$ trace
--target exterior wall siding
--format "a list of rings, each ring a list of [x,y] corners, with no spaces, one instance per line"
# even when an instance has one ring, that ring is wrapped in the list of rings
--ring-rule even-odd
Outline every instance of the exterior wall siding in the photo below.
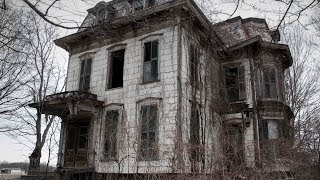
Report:
[[[108,74],[108,48],[114,46],[114,44],[91,50],[89,52],[95,52],[93,59],[90,92],[97,95],[99,101],[103,101],[105,105],[114,103],[123,104],[123,116],[121,120],[121,137],[117,140],[120,146],[119,153],[119,162],[111,161],[103,161],[102,155],[103,151],[103,132],[102,125],[105,120],[104,111],[100,113],[100,118],[95,119],[94,131],[95,135],[95,156],[96,171],[100,173],[134,173],[159,172],[167,173],[172,171],[171,159],[173,158],[173,152],[176,130],[175,125],[177,102],[177,27],[171,27],[148,34],[123,41],[116,44],[126,44],[124,65],[123,84],[122,88],[106,89],[107,78]],[[137,147],[139,136],[139,108],[136,102],[149,97],[161,98],[161,104],[159,122],[159,161],[137,161]],[[152,34],[162,34],[156,37],[159,41],[159,81],[147,84],[142,84],[143,60],[143,44],[142,39]],[[87,52],[83,52],[70,57],[66,91],[78,90],[80,65],[80,61],[79,57]]]

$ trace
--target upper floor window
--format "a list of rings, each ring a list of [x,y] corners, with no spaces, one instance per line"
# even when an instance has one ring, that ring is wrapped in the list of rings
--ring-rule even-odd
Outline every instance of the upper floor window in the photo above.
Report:
[[[156,41],[152,41],[150,42],[144,43],[144,56],[143,75],[143,82],[150,82],[157,81],[158,79],[158,45],[159,43],[157,39]]]
[[[200,59],[199,50],[192,45],[190,47],[190,78],[191,86],[197,86],[198,84],[198,72],[199,74],[198,70],[199,62]]]
[[[141,160],[154,160],[158,158],[158,108],[157,104],[150,104],[148,105],[142,105],[141,108],[140,112],[141,122],[140,147],[140,151],[139,155]]]
[[[117,134],[119,115],[119,111],[117,110],[109,110],[106,112],[105,133],[104,152],[104,158],[108,160],[111,160],[116,159],[117,153]]]
[[[116,51],[112,52],[111,52],[109,64],[109,76],[108,89],[116,88],[119,87],[123,87],[123,76],[124,64],[124,60],[125,50],[124,49]]]
[[[81,60],[80,76],[79,85],[79,91],[85,91],[85,92],[89,91],[90,87],[91,72],[92,60],[92,59]]]
[[[239,67],[234,67],[226,69],[225,73],[226,79],[226,85],[229,102],[233,102],[243,100],[246,98],[245,85],[245,80],[244,71],[245,71],[243,66],[237,66]]]
[[[264,97],[267,98],[277,98],[277,94],[276,77],[276,73],[274,69],[264,69],[263,73],[264,75]]]

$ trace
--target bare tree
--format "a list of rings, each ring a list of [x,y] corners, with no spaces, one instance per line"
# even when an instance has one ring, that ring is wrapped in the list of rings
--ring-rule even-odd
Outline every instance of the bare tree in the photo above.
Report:
[[[294,148],[296,148],[297,152],[304,152],[308,154],[308,158],[313,159],[308,163],[304,162],[299,164],[305,166],[313,166],[315,162],[319,162],[319,133],[320,121],[319,117],[320,113],[319,78],[319,71],[317,67],[318,65],[313,55],[315,51],[312,40],[303,31],[302,27],[297,25],[290,28],[288,26],[283,33],[283,40],[290,45],[292,56],[294,60],[292,65],[285,73],[286,102],[292,110],[295,118],[291,125],[295,137],[294,144]]]
[[[30,81],[26,85],[26,90],[29,98],[29,102],[43,102],[46,95],[59,92],[63,89],[64,79],[65,75],[61,64],[56,63],[54,57],[54,46],[53,41],[57,36],[55,28],[50,24],[46,23],[32,12],[30,13],[26,13],[26,19],[28,19],[28,33],[26,38],[30,40],[28,44],[30,49],[27,55],[29,62],[25,65],[28,70],[28,77],[30,77]],[[11,121],[9,125],[10,134],[18,138],[23,144],[28,145],[32,152],[29,158],[30,160],[29,171],[39,171],[40,167],[40,159],[42,155],[42,150],[46,143],[48,134],[50,136],[49,140],[53,141],[52,132],[50,130],[52,126],[56,127],[54,124],[59,122],[55,116],[43,116],[43,108],[40,104],[35,110],[25,106],[21,110],[16,113],[14,121]],[[14,127],[20,127],[18,130],[14,129]]]
[[[26,21],[22,21],[22,11],[6,8],[6,10],[0,9],[0,113],[2,116],[7,115],[11,115],[12,113],[26,104],[27,100],[26,98],[28,95],[23,89],[29,81],[31,79],[27,75],[27,70],[28,58],[26,53],[29,48],[29,41],[26,36],[28,33],[28,29],[25,28]],[[5,131],[5,125],[1,125],[1,129]]]

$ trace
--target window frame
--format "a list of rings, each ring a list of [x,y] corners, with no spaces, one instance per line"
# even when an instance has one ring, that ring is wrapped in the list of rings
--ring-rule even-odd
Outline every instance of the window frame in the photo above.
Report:
[[[190,85],[193,87],[198,88],[200,82],[200,78],[201,74],[200,73],[201,57],[201,53],[199,48],[195,45],[191,43],[189,46],[189,73],[190,71],[189,76]],[[192,59],[196,61],[193,64]]]
[[[153,40],[142,43],[144,47],[143,50],[143,83],[150,83],[154,82],[159,81],[159,40]],[[156,43],[157,45],[157,58],[153,57],[153,44]],[[153,72],[152,73],[153,67],[153,62],[155,62],[156,60],[156,66],[157,64],[156,71],[156,77],[153,78],[152,76]],[[147,78],[146,71],[146,64],[151,64],[149,65],[150,69],[150,79],[145,79]],[[147,54],[147,50],[146,45],[149,44],[150,42],[150,54],[149,52],[150,57],[146,57],[148,53]],[[146,58],[150,58],[150,60],[148,61],[146,61]]]
[[[156,33],[154,34],[150,34],[140,39],[141,45],[141,55],[140,53],[141,60],[140,62],[142,63],[140,67],[141,67],[140,75],[141,79],[140,82],[141,85],[146,84],[153,83],[161,81],[161,48],[163,37],[163,33]],[[158,41],[158,48],[157,69],[157,78],[151,81],[145,81],[144,73],[145,69],[144,70],[145,64],[145,43],[152,42],[154,41]]]
[[[247,99],[246,80],[246,70],[244,65],[240,64],[237,65],[227,66],[224,68],[224,77],[226,90],[227,94],[227,98],[230,104],[231,103],[237,102],[241,101],[245,101]],[[227,75],[227,71],[231,70],[229,69],[237,69],[236,82],[234,85],[233,83],[231,88],[230,86],[232,85],[228,85],[228,80],[231,75]],[[232,88],[236,88],[237,92],[237,99],[231,99],[230,96],[229,89],[231,89]],[[243,86],[243,92],[241,91],[241,87]],[[243,73],[242,75],[240,74]],[[242,86],[241,85],[242,83]]]
[[[117,161],[119,156],[119,147],[120,137],[121,123],[123,120],[123,114],[124,106],[123,104],[113,103],[106,106],[105,105],[104,115],[102,119],[102,132],[103,136],[101,136],[101,141],[102,139],[101,146],[101,160],[104,161]],[[117,111],[118,113],[118,120],[116,130],[116,134],[115,138],[116,142],[116,148],[115,157],[106,157],[106,151],[105,147],[106,139],[107,121],[107,112],[109,111]]]
[[[159,138],[160,132],[159,134],[160,126],[161,113],[162,105],[162,98],[148,97],[137,102],[138,109],[137,113],[138,121],[138,130],[139,130],[137,134],[138,141],[137,149],[138,147],[137,156],[137,160],[140,161],[159,161],[160,159],[160,153]],[[141,146],[142,140],[142,113],[141,115],[142,107],[144,107],[145,106],[156,106],[157,108],[157,115],[155,132],[156,154],[154,157],[142,157],[141,154],[142,144]]]
[[[97,52],[87,52],[79,56],[79,67],[78,71],[79,69],[78,78],[78,91],[89,92],[90,92],[91,88],[92,76],[92,72],[94,63],[95,53]],[[89,82],[88,89],[84,90],[81,87],[81,76],[85,76],[86,75],[82,75],[81,72],[82,66],[82,62],[87,62],[85,61],[91,61],[91,65],[89,77]],[[88,63],[84,63],[86,64]],[[84,79],[83,81],[85,81]]]
[[[278,90],[279,90],[278,76],[277,69],[273,67],[264,67],[262,70],[262,78],[263,84],[262,82],[262,87],[263,93],[262,91],[263,96],[261,96],[265,99],[277,99],[279,98],[279,94]],[[266,82],[266,76],[267,72],[269,74],[268,79],[269,83],[268,84],[269,86],[270,96],[267,96],[266,89],[267,91]],[[272,76],[271,72],[273,72],[274,78],[274,82],[272,82]],[[274,94],[272,93],[273,91],[274,93]]]
[[[123,88],[124,80],[125,65],[126,57],[126,44],[117,44],[107,49],[108,53],[107,70],[106,85],[105,89],[106,91],[108,90],[119,89]],[[120,87],[110,87],[112,83],[113,65],[113,59],[112,54],[115,52],[119,51],[123,50],[124,50],[123,59],[123,67],[122,82],[122,86]]]
[[[278,119],[262,119],[262,128],[261,126],[262,132],[261,131],[262,135],[262,139],[265,140],[276,140],[280,138],[280,123]],[[276,127],[276,132],[277,130],[276,134],[275,132],[276,136],[277,137],[271,138],[270,131],[270,125],[269,127],[270,122],[272,122],[276,124],[277,125]],[[273,136],[275,136],[274,134]]]

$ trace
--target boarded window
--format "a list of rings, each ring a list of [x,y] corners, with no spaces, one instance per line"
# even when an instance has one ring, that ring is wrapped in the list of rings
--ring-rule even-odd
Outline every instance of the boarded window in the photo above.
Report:
[[[240,67],[235,67],[227,69],[225,73],[226,79],[226,85],[228,96],[229,101],[232,102],[233,102],[246,99],[245,82],[244,67],[242,66],[238,66]]]
[[[274,69],[264,69],[264,97],[267,98],[276,98],[277,96],[276,78],[276,74]]]
[[[123,78],[124,58],[125,50],[117,50],[119,51],[112,52],[111,55],[110,65],[109,74],[109,87],[107,88],[111,89],[112,88],[123,87]]]
[[[111,110],[106,112],[106,119],[105,138],[105,148],[104,155],[105,159],[115,159],[117,154],[117,131],[119,115],[119,112],[115,110]]]
[[[147,105],[141,107],[140,116],[141,114],[141,135],[140,133],[141,138],[140,147],[140,158],[143,160],[153,160],[158,158],[158,144],[157,140],[158,132],[158,110],[157,105]]]
[[[198,68],[200,57],[199,59],[200,54],[199,56],[199,50],[192,45],[190,47],[190,81],[192,86],[196,87],[198,84]]]
[[[139,11],[143,10],[144,2],[144,0],[133,0],[134,11]]]
[[[158,80],[158,41],[151,41],[153,42],[148,42],[144,44],[144,67],[143,76],[144,82],[152,82]]]
[[[81,91],[88,92],[90,88],[91,69],[92,59],[89,59],[81,61],[80,76],[79,87],[79,91]]]

